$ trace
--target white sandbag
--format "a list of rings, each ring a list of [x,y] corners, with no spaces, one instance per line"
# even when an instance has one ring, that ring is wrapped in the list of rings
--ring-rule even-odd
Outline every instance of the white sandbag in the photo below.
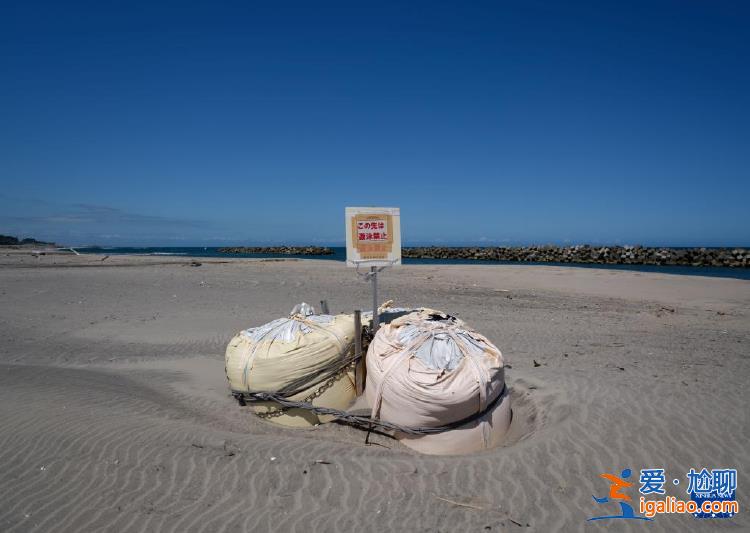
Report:
[[[355,330],[353,317],[349,315],[313,315],[311,307],[304,304],[296,307],[288,318],[281,318],[264,325],[242,331],[231,340],[225,353],[225,368],[230,387],[234,392],[277,392],[300,379],[304,382],[306,377],[312,377],[327,365],[340,360],[352,351]],[[353,371],[344,371],[326,382],[314,385],[289,398],[295,401],[307,401],[314,405],[344,410],[355,400]],[[303,409],[287,409],[281,412],[278,405],[272,402],[254,402],[249,405],[255,412],[273,422],[290,426],[310,426],[327,420]]]
[[[428,309],[422,309],[396,319],[380,328],[370,345],[367,354],[367,378],[366,395],[373,417],[408,427],[438,427],[462,420],[478,413],[484,413],[481,417],[457,428],[437,434],[417,435],[398,433],[397,437],[407,446],[424,453],[441,455],[468,453],[493,447],[500,443],[509,428],[511,416],[510,399],[505,391],[503,359],[500,351],[484,336],[469,328],[460,320],[440,312]]]

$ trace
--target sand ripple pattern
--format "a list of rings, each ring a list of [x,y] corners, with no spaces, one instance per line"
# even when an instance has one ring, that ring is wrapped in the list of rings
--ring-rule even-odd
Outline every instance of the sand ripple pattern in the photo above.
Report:
[[[466,457],[424,457],[390,440],[375,436],[376,445],[365,446],[363,432],[331,424],[300,431],[275,427],[240,409],[227,393],[221,357],[226,340],[243,326],[262,323],[282,315],[301,299],[313,302],[327,295],[336,310],[360,307],[369,297],[368,288],[335,266],[249,265],[233,266],[54,269],[0,269],[0,467],[0,532],[62,532],[427,531],[593,531],[586,518],[609,511],[591,500],[608,490],[599,473],[654,466],[679,474],[693,467],[736,466],[740,471],[738,500],[748,502],[746,475],[750,466],[747,382],[750,378],[750,326],[746,305],[699,300],[676,304],[641,299],[585,295],[579,290],[532,290],[517,269],[404,268],[390,272],[382,298],[397,297],[400,304],[447,308],[493,339],[507,356],[515,417],[506,446]],[[697,521],[687,517],[662,517],[650,524],[615,524],[617,531],[750,531],[745,510],[735,520],[719,522]],[[608,280],[634,279],[630,274],[606,274]]]
[[[167,384],[179,379],[171,372],[153,372],[150,384],[109,371],[37,366],[0,365],[0,423],[4,429],[0,441],[1,497],[0,524],[3,531],[342,531],[347,529],[389,531],[417,529],[435,531],[464,527],[480,531],[486,526],[545,525],[546,530],[583,529],[585,502],[607,488],[596,482],[596,474],[635,464],[659,463],[672,468],[733,460],[728,451],[742,442],[705,444],[691,441],[691,432],[673,435],[649,433],[641,421],[655,417],[644,406],[667,409],[666,401],[684,405],[689,397],[660,398],[624,406],[618,404],[627,396],[627,385],[617,391],[615,383],[590,384],[578,399],[561,400],[570,383],[559,382],[552,386],[539,379],[519,379],[514,385],[516,433],[506,447],[467,457],[434,458],[417,455],[402,447],[363,446],[360,432],[347,428],[295,431],[281,430],[237,412],[237,421],[212,418],[219,406],[206,399],[197,403]],[[239,412],[228,398],[221,408]],[[229,429],[240,422],[248,431]],[[688,414],[683,425],[691,427]]]

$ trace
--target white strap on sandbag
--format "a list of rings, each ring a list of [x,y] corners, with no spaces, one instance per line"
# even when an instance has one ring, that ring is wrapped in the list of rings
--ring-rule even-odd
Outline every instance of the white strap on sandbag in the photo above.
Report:
[[[392,358],[382,370],[381,380],[377,385],[373,399],[371,417],[379,419],[382,406],[384,389],[392,373],[402,365],[405,359],[417,358],[428,367],[445,372],[459,371],[458,367],[465,360],[467,369],[471,371],[477,383],[478,395],[477,413],[483,413],[489,404],[496,399],[497,395],[490,397],[491,391],[491,377],[483,360],[489,355],[490,347],[483,338],[464,328],[460,320],[440,314],[446,319],[432,320],[418,316],[412,321],[392,325],[398,328],[398,344],[389,343],[388,348],[379,354],[381,360]],[[481,420],[482,439],[486,448],[490,445],[491,429],[489,420]],[[388,338],[383,330],[382,340]],[[498,395],[503,393],[500,389]]]
[[[382,380],[377,387],[371,415],[374,418],[379,418],[380,410],[382,402],[382,395],[384,386],[388,379],[390,373],[399,366],[399,365],[403,360],[414,356],[411,347],[420,345],[425,342],[431,335],[428,331],[426,333],[414,340],[411,345],[405,346],[395,346],[391,345],[393,351],[401,350],[401,352],[383,372]]]

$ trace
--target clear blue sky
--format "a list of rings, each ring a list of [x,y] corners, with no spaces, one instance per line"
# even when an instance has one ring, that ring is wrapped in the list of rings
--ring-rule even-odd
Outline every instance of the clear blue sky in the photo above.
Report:
[[[750,5],[746,2],[653,0],[642,2],[407,2],[203,2],[4,2],[0,8],[0,232],[70,243],[190,245],[237,243],[342,243],[345,205],[401,206],[404,243],[617,243],[671,245],[750,245]]]

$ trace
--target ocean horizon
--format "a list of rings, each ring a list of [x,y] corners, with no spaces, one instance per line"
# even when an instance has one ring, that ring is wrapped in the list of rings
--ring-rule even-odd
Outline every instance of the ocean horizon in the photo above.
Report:
[[[467,259],[441,259],[401,258],[404,265],[470,265],[474,264],[491,265],[527,265],[590,268],[610,270],[625,270],[629,271],[730,278],[750,280],[750,269],[723,267],[701,267],[666,265],[574,263]],[[346,246],[329,246],[334,252],[329,255],[311,255],[268,253],[228,253],[219,251],[223,246],[214,247],[206,246],[178,247],[170,246],[91,246],[87,247],[74,247],[78,252],[87,254],[137,255],[160,256],[177,256],[207,258],[285,258],[326,260],[344,262],[346,258]],[[702,247],[708,249],[721,247]],[[480,248],[483,246],[470,246]]]

